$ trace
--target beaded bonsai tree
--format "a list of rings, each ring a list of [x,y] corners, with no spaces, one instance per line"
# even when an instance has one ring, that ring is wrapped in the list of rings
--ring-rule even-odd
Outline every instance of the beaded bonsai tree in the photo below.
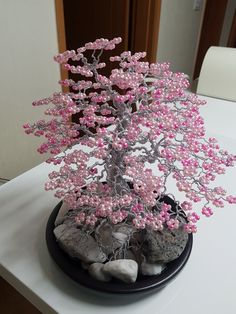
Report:
[[[61,85],[71,87],[68,93],[58,92],[51,97],[33,102],[34,106],[53,104],[44,112],[53,119],[24,125],[26,133],[45,137],[47,141],[38,148],[40,154],[50,152],[53,156],[46,161],[55,165],[55,170],[49,174],[49,180],[45,186],[45,190],[56,190],[55,196],[63,200],[62,211],[57,218],[54,232],[62,248],[70,255],[79,259],[89,267],[90,273],[97,279],[107,281],[111,275],[127,282],[136,281],[138,265],[144,275],[152,275],[161,271],[150,267],[157,263],[162,265],[177,258],[182,253],[188,240],[188,234],[197,232],[196,224],[201,215],[192,209],[200,207],[199,212],[208,217],[212,215],[214,207],[223,207],[226,202],[236,204],[236,197],[227,194],[221,186],[212,187],[212,183],[218,174],[224,174],[226,167],[234,166],[235,156],[220,148],[215,138],[205,138],[204,122],[199,113],[199,107],[205,103],[190,93],[186,93],[189,84],[185,74],[170,72],[168,63],[158,64],[139,61],[145,57],[145,53],[136,53],[124,52],[119,56],[110,57],[110,62],[118,62],[118,68],[113,69],[107,78],[98,72],[107,65],[100,61],[103,51],[111,50],[122,41],[119,37],[112,40],[101,39],[88,43],[83,47],[57,55],[54,60],[72,73],[84,76],[84,80],[77,81],[70,79],[59,81]],[[178,190],[184,193],[185,199],[180,205],[168,189],[168,179],[175,180]],[[128,275],[113,273],[122,260],[126,268],[133,267],[135,273]],[[71,116],[80,113],[78,122],[71,122]]]

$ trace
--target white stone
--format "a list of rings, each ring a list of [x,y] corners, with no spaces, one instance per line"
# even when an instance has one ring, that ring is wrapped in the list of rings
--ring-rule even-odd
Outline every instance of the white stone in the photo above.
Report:
[[[101,281],[105,282],[109,282],[112,278],[109,274],[103,271],[104,267],[104,264],[102,263],[94,263],[90,265],[88,269],[89,273],[93,278],[98,280]]]
[[[150,276],[160,274],[164,268],[162,264],[154,263],[149,263],[143,262],[141,265],[141,271],[142,275]]]
[[[63,201],[63,203],[58,212],[57,216],[55,220],[55,226],[57,226],[63,223],[64,222],[66,213],[69,211],[69,206],[65,203]]]
[[[121,280],[127,283],[132,283],[136,281],[138,272],[138,264],[134,260],[128,259],[118,259],[120,260],[116,260],[108,262],[104,265],[103,271],[107,274],[111,276]]]

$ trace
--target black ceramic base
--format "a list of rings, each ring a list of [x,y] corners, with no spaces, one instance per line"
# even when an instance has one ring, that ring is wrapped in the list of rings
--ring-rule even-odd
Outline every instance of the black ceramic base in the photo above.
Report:
[[[182,254],[175,260],[167,264],[166,267],[160,275],[150,276],[142,276],[140,275],[135,283],[128,284],[114,279],[109,282],[103,282],[96,280],[90,276],[88,272],[81,267],[80,262],[69,257],[59,246],[53,233],[55,220],[62,203],[61,201],[53,210],[49,218],[46,229],[46,241],[49,252],[51,256],[58,266],[70,277],[77,282],[89,288],[99,291],[110,293],[128,294],[140,292],[144,292],[155,289],[160,289],[164,287],[172,280],[173,280],[182,269],[186,263],[191,253],[193,238],[192,234],[189,234],[189,238],[186,246]]]

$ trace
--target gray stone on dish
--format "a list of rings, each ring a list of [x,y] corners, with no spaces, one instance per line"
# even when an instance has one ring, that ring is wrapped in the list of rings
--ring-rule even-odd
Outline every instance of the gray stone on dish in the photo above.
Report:
[[[128,238],[127,234],[126,234],[119,232],[114,232],[113,231],[112,236],[114,239],[114,240],[119,242],[123,244],[124,243],[126,242]]]
[[[58,226],[54,229],[54,233],[57,240],[62,249],[69,255],[74,258],[77,258],[86,263],[104,262],[107,258],[106,254],[104,254],[93,237],[81,230],[66,224],[63,224]]]
[[[188,234],[181,228],[173,230],[165,229],[161,231],[147,230],[146,234],[144,238],[145,241],[143,247],[143,251],[148,263],[153,263],[157,262],[166,263],[171,261],[179,257],[183,251],[187,243],[188,239]]]
[[[133,231],[133,227],[128,225],[113,225],[104,220],[97,228],[95,234],[96,239],[99,245],[102,249],[105,254],[110,255],[108,254],[113,254],[117,249],[125,245],[129,239],[129,237]]]
[[[115,251],[113,255],[112,254],[112,259],[116,260],[119,259],[129,259],[133,260],[137,262],[136,257],[132,251],[130,250],[126,250],[123,249]]]

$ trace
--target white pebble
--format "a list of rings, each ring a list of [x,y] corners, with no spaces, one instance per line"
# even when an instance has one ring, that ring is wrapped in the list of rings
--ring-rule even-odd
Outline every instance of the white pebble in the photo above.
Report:
[[[118,259],[120,260],[116,260],[108,262],[104,265],[103,271],[111,276],[121,280],[127,283],[132,283],[136,281],[138,272],[138,265],[134,260],[128,259]]]
[[[90,275],[94,278],[100,281],[102,281],[107,282],[111,280],[111,276],[103,271],[104,265],[105,264],[99,263],[94,263],[90,265],[88,269]]]
[[[142,275],[150,276],[160,274],[162,272],[163,268],[164,268],[162,264],[154,263],[147,263],[143,262],[141,265],[141,271]]]

